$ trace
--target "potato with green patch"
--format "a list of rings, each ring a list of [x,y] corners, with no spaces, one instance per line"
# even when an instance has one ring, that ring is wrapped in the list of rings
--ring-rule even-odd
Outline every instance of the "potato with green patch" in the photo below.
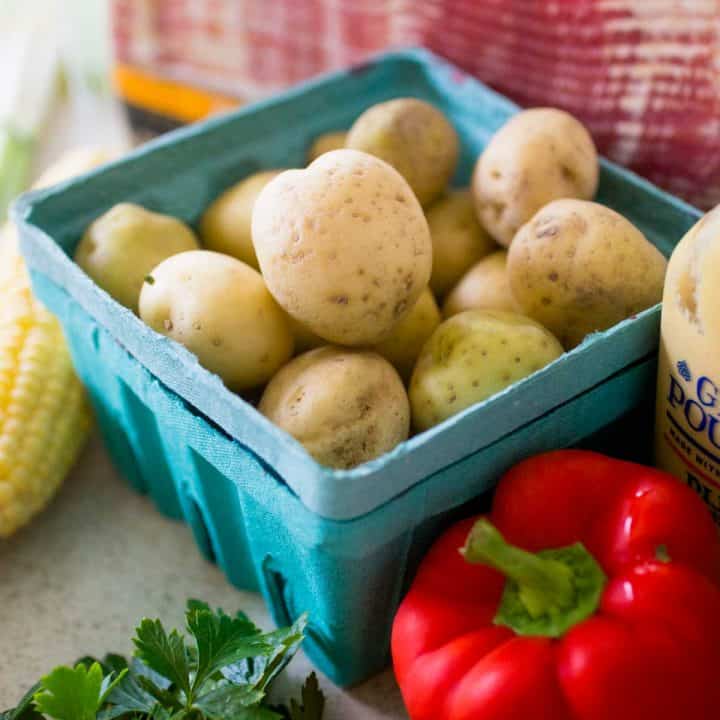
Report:
[[[517,234],[508,254],[508,275],[513,295],[524,313],[541,323],[557,336],[567,350],[575,346],[590,332],[605,330],[636,313],[653,306],[661,300],[667,261],[660,252],[630,221],[609,208],[594,202],[564,199],[550,203],[541,209]]]
[[[496,132],[478,159],[474,172],[472,186],[477,213],[481,223],[498,242],[506,247],[510,245],[516,232],[545,204],[559,198],[591,199],[598,186],[599,169],[597,152],[592,139],[585,127],[569,113],[553,108],[534,108],[516,114]]]
[[[492,311],[470,310],[454,316],[441,324],[424,347],[413,373],[409,393],[414,427],[419,431],[428,429],[470,406],[486,399],[548,364],[563,353],[562,346],[552,334],[533,320],[515,313]]]
[[[262,190],[282,170],[268,170],[253,174],[232,186],[220,195],[205,211],[200,222],[200,234],[206,249],[223,253],[239,259],[254,268],[259,269],[251,234],[252,212],[257,197]]]
[[[123,305],[137,313],[138,300],[145,276],[164,259],[178,253],[199,248],[195,234],[185,223],[171,216],[150,211],[138,205],[130,203],[121,203],[116,205],[93,222],[86,230],[75,252],[75,261],[97,284]]]
[[[385,359],[373,352],[327,346],[300,355],[280,370],[267,386],[258,408],[271,421],[297,439],[318,462],[332,468],[349,469],[386,453],[408,437],[410,412],[406,391],[396,371]]]
[[[441,321],[440,312],[432,293],[427,288],[415,304],[409,314],[394,327],[389,337],[374,347],[374,350],[387,359],[397,370],[404,380],[409,380],[416,361],[426,341],[432,334]]]
[[[499,250],[486,256],[469,269],[448,295],[443,306],[443,316],[448,318],[466,310],[476,309],[481,310],[496,310],[516,312],[521,312],[519,307],[512,294],[507,269],[507,251]]]
[[[344,148],[346,145],[347,131],[333,131],[321,135],[316,138],[310,147],[307,154],[308,165],[325,153],[330,151]]]
[[[258,272],[239,260],[219,253],[199,250],[178,254],[162,262],[148,275],[140,295],[140,317],[154,330],[179,342],[196,355],[204,367],[220,376],[231,391],[244,391],[268,381],[292,355],[293,341],[286,316],[274,301]]]
[[[375,155],[390,164],[404,177],[423,206],[427,206],[443,192],[454,174],[459,156],[459,140],[455,129],[442,112],[430,103],[414,98],[399,98],[372,106],[359,117],[348,132],[346,147]]]
[[[388,164],[366,153],[345,149],[326,153],[304,170],[286,171],[271,181],[258,197],[253,214],[252,235],[259,263],[268,288],[281,306],[308,329],[326,341],[349,346],[374,345],[387,337],[395,325],[407,315],[427,285],[431,273],[432,249],[428,227],[420,205],[402,176]]]
[[[461,190],[447,193],[430,207],[426,213],[431,235],[433,248],[433,263],[430,287],[437,297],[443,297],[473,264],[497,248],[497,244],[478,222],[472,198],[469,191]]]

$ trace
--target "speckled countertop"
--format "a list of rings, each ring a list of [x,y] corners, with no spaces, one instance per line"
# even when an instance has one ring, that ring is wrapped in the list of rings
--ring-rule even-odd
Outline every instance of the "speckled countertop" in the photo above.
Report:
[[[186,526],[159,515],[148,498],[135,494],[118,476],[98,438],[94,438],[54,502],[35,522],[8,541],[0,541],[0,710],[12,705],[32,683],[56,664],[71,662],[84,654],[101,655],[109,651],[128,652],[135,622],[145,614],[180,627],[186,598],[197,597],[228,610],[243,608],[262,627],[272,627],[260,595],[239,591],[229,585],[220,571],[201,557]],[[392,675],[389,670],[361,686],[344,693],[320,677],[328,696],[327,720],[392,719],[407,718]],[[309,671],[310,664],[302,655],[293,662],[282,685],[296,688]]]

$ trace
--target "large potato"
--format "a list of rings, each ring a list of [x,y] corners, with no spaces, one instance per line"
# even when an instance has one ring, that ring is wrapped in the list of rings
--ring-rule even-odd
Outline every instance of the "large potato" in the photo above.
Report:
[[[195,354],[203,366],[220,376],[228,387],[235,391],[250,389],[267,381],[292,355],[293,341],[286,317],[270,295],[259,273],[244,263],[228,256],[209,251],[190,251],[169,258],[153,269],[144,284],[140,296],[140,316],[150,327],[182,344]]]
[[[122,304],[137,313],[138,299],[145,276],[164,259],[178,253],[199,248],[193,231],[182,222],[171,216],[153,212],[131,203],[119,203],[95,220],[86,230],[75,252],[75,261],[97,284]]]
[[[307,160],[308,164],[312,162],[325,153],[330,151],[344,148],[346,144],[347,131],[335,131],[322,134],[316,138],[310,147],[307,154]]]
[[[622,320],[659,302],[662,296],[666,260],[635,226],[611,209],[593,202],[576,200],[558,200],[545,206],[518,233],[509,251],[508,272],[512,292],[523,311],[553,332],[568,349],[578,345],[588,333],[607,329]]]
[[[550,332],[529,318],[510,312],[470,310],[454,316],[441,324],[424,347],[413,373],[409,391],[414,427],[419,431],[426,430],[468,407],[493,395],[551,362],[562,354],[562,347]]]
[[[378,158],[354,150],[338,150],[324,154],[306,169],[286,171],[270,182],[258,197],[253,215],[253,240],[261,268],[269,289],[282,307],[314,333],[328,341],[344,345],[371,345],[381,341],[410,310],[429,280],[432,260],[432,249],[428,226],[420,206],[406,182],[392,167]]]
[[[256,198],[269,181],[279,174],[281,170],[269,170],[256,173],[235,184],[219,196],[207,209],[201,218],[200,233],[205,248],[230,255],[257,269],[259,268],[252,240],[251,231],[252,213]]]
[[[409,314],[394,327],[389,337],[373,349],[387,359],[397,370],[404,380],[409,380],[416,361],[426,341],[432,334],[441,321],[440,313],[432,293],[427,288],[415,304]]]
[[[430,287],[439,298],[445,295],[474,263],[497,248],[495,241],[478,222],[472,198],[469,191],[464,190],[449,193],[431,206],[426,214],[432,240],[433,252],[433,263]]]
[[[259,405],[260,412],[299,441],[318,462],[329,467],[348,469],[382,455],[407,438],[409,430],[409,404],[403,384],[392,366],[376,353],[356,351],[327,346],[306,353],[290,361],[269,383]]]
[[[442,112],[429,103],[415,98],[400,98],[378,104],[365,111],[351,127],[346,140],[346,147],[366,152],[383,159],[399,171],[407,181],[422,205],[428,205],[444,191],[455,171],[459,153],[459,141],[456,131]]]
[[[598,181],[598,158],[592,139],[583,125],[570,114],[553,108],[536,108],[521,112],[511,118],[492,138],[478,160],[474,171],[472,187],[478,216],[482,224],[500,244],[509,246],[517,230],[548,202],[560,198],[590,199],[596,192]]]
[[[460,280],[448,295],[443,306],[443,315],[447,318],[464,311],[474,309],[511,311],[520,312],[519,307],[512,294],[510,287],[507,269],[507,250],[498,250],[485,257],[475,264]]]

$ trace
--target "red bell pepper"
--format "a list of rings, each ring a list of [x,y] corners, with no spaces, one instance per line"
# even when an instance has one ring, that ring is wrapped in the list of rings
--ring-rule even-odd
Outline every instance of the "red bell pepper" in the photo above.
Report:
[[[720,538],[704,505],[688,487],[660,471],[585,451],[559,451],[535,457],[516,466],[501,479],[489,518],[460,522],[443,535],[429,552],[395,619],[391,641],[395,671],[411,720],[708,720],[720,718]]]

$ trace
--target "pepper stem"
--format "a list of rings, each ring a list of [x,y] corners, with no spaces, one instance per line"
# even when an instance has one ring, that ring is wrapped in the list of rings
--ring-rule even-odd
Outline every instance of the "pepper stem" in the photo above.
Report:
[[[495,527],[487,519],[480,519],[473,528],[462,552],[468,562],[487,565],[494,568],[518,585],[521,601],[531,617],[536,618],[549,612],[552,608],[565,609],[572,605],[575,594],[572,573],[569,567],[556,560],[541,557],[509,544]]]
[[[590,616],[597,608],[606,579],[598,564],[581,544],[534,554],[509,544],[498,530],[487,519],[481,518],[473,527],[461,552],[468,563],[488,565],[501,572],[508,580],[496,620],[497,624],[507,625],[522,635],[560,636],[574,625]]]

